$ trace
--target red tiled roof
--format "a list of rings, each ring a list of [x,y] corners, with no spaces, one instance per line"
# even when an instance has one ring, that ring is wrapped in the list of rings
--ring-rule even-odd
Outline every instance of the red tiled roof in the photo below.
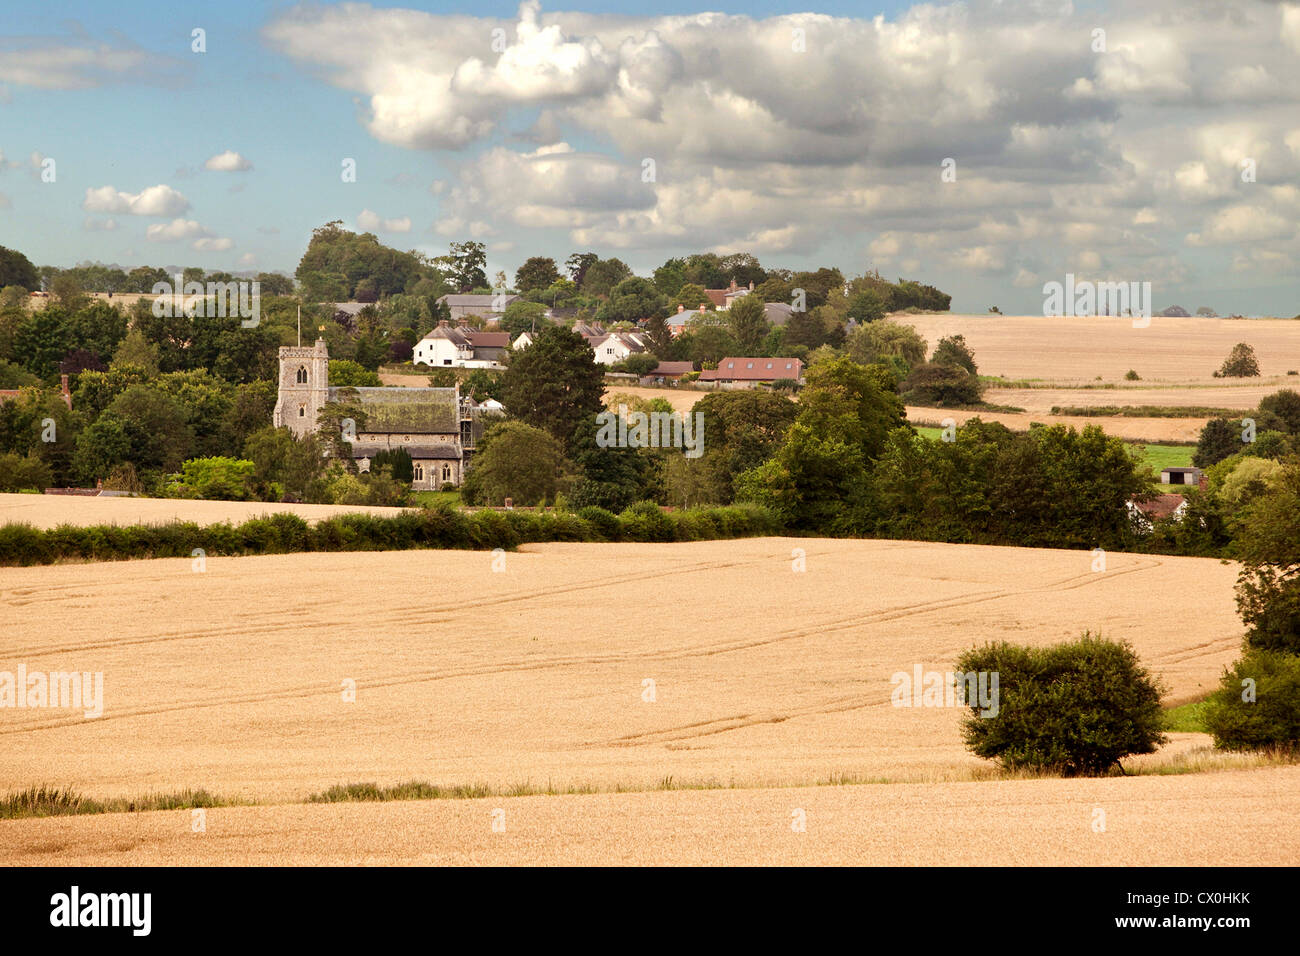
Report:
[[[1145,516],[1149,518],[1165,518],[1171,516],[1174,512],[1184,501],[1185,497],[1180,494],[1160,494],[1150,501],[1144,502],[1133,502],[1134,506]]]
[[[693,362],[688,361],[671,361],[667,362],[662,362],[648,374],[652,376],[659,375],[677,375],[689,373],[694,370]]]
[[[727,289],[713,289],[709,290],[705,290],[705,294],[713,305],[717,308],[723,308],[726,304],[726,296],[729,290]]]
[[[780,379],[789,379],[797,381],[801,377],[802,363],[798,358],[775,357],[727,357],[720,361],[717,369],[702,371],[700,377],[702,381],[732,380],[745,381],[764,381]]]

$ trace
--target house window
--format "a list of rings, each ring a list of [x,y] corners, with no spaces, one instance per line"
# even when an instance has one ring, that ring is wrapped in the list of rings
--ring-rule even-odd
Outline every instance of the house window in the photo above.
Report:
[[[446,359],[442,361],[445,366],[449,366],[452,365],[452,360],[450,359]]]
[[[300,366],[296,374],[296,384],[306,384],[308,380],[307,370],[304,367]]]

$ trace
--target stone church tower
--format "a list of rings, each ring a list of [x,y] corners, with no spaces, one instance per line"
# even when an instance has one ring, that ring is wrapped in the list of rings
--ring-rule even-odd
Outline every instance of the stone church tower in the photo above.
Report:
[[[323,338],[319,338],[313,347],[287,346],[279,348],[279,366],[278,395],[273,418],[273,425],[289,427],[297,438],[316,431],[318,414],[329,398],[328,374],[328,350]]]

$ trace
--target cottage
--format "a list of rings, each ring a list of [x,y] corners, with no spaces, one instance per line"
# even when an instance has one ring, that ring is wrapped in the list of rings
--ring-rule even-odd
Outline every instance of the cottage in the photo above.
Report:
[[[598,364],[612,365],[623,361],[629,356],[647,351],[645,339],[639,332],[614,332],[605,335],[590,337],[584,336],[592,349]]]
[[[470,327],[466,324],[453,328],[447,320],[441,320],[436,328],[429,332],[414,348],[413,363],[438,367],[499,368],[499,359],[510,344],[508,333],[498,332],[484,332]]]

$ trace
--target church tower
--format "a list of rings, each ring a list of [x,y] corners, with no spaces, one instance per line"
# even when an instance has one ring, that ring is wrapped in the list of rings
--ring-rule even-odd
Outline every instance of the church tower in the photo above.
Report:
[[[273,425],[289,427],[297,438],[316,431],[318,414],[328,400],[328,350],[323,338],[318,338],[314,346],[284,346],[279,349],[278,395],[273,417]]]

